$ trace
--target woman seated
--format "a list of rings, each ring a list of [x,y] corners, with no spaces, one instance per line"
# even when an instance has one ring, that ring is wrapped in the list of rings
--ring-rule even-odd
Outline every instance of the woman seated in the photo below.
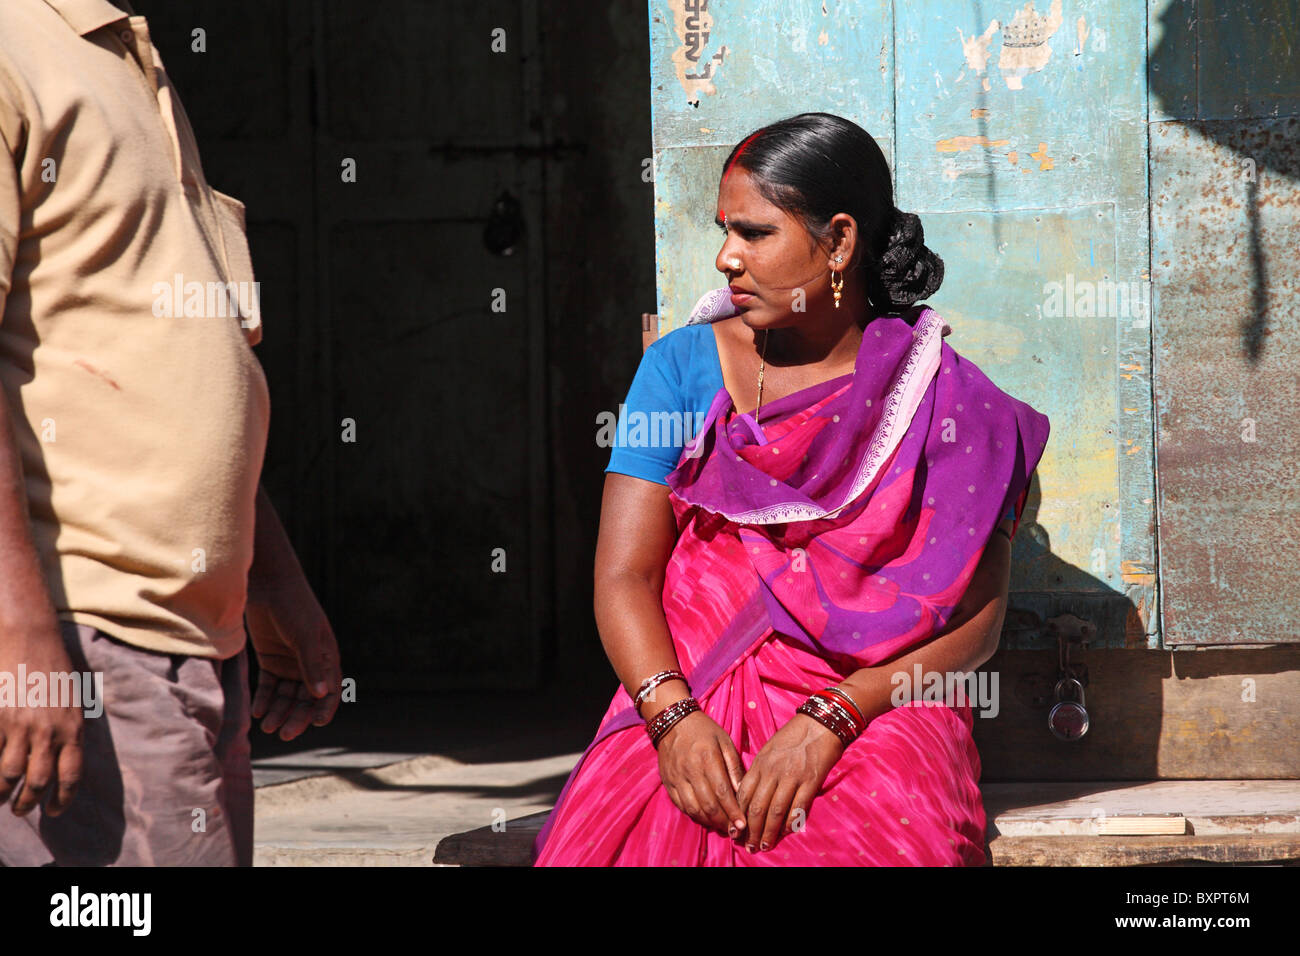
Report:
[[[973,671],[995,652],[1007,600],[1011,537],[1048,437],[1048,418],[1002,391],[942,340],[950,330],[937,312],[913,305],[939,288],[943,261],[925,246],[919,219],[894,208],[889,168],[875,140],[858,126],[836,116],[812,112],[759,129],[731,150],[719,182],[717,220],[725,235],[715,266],[730,280],[729,304],[703,299],[691,323],[647,349],[623,409],[704,424],[679,447],[638,439],[615,447],[607,470],[595,564],[595,612],[602,643],[622,684],[534,846],[536,865],[974,865],[984,863],[985,829],[971,703],[966,699],[924,700],[913,674],[961,675]]]

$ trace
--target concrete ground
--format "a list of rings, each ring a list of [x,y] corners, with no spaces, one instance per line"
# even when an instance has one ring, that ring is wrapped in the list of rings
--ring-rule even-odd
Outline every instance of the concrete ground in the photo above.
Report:
[[[528,844],[598,724],[605,705],[536,695],[493,693],[411,698],[390,696],[367,707],[345,704],[335,722],[288,744],[255,732],[256,865],[443,865],[433,860],[470,864],[526,865]],[[992,865],[1138,865],[1154,863],[1300,864],[1300,780],[1269,781],[1135,781],[1076,783],[984,783]],[[1128,828],[1107,836],[1103,828],[1105,819],[1126,818]],[[1176,836],[1147,828],[1169,823],[1169,815],[1178,817]]]
[[[343,705],[331,726],[311,729],[289,744],[254,729],[254,780],[256,788],[255,865],[431,865],[437,843],[449,835],[547,810],[553,805],[568,774],[596,730],[605,704],[544,695],[497,692],[406,696],[386,694],[382,699]]]

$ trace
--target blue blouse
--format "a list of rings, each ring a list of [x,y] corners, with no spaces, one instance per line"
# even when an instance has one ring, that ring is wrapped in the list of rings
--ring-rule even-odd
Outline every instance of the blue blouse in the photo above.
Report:
[[[624,474],[663,484],[678,464],[684,444],[697,433],[716,394],[724,385],[716,341],[711,325],[702,323],[680,327],[656,340],[645,351],[624,403],[619,410],[617,436],[606,471]]]
[[[715,335],[709,323],[686,325],[659,338],[646,349],[625,400],[619,411],[616,438],[606,470],[666,485],[666,477],[677,467],[684,444],[698,433],[714,397],[724,384]],[[1012,504],[1003,520],[1014,520],[1016,510]]]

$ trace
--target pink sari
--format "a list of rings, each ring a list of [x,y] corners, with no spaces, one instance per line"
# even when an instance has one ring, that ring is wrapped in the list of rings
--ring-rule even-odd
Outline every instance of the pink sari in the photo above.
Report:
[[[854,372],[780,399],[762,409],[761,422],[737,413],[725,388],[717,394],[701,431],[667,481],[680,535],[666,570],[664,609],[678,659],[703,710],[733,738],[745,767],[811,692],[923,643],[941,631],[962,597],[1000,515],[1015,502],[1018,523],[1029,481],[1046,445],[1048,418],[1003,392],[941,340],[950,330],[938,314],[924,308],[914,328],[898,317],[875,318],[866,328]],[[657,755],[626,692],[620,685],[591,744],[570,776],[534,847],[535,865],[978,865],[984,862],[985,826],[971,708],[910,701],[877,717],[843,753],[814,799],[802,830],[783,837],[771,851],[750,854],[741,843],[695,823],[673,804],[659,777]]]

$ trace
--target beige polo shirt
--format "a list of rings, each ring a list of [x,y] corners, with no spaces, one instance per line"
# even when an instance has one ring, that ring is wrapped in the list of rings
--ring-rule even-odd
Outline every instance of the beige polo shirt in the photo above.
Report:
[[[251,349],[262,335],[241,203],[208,187],[192,131],[141,16],[128,15],[105,0],[0,0],[0,376],[22,460],[32,531],[57,613],[142,648],[225,659],[243,647],[242,617],[253,544],[254,506],[269,421],[269,396],[261,368]]]

